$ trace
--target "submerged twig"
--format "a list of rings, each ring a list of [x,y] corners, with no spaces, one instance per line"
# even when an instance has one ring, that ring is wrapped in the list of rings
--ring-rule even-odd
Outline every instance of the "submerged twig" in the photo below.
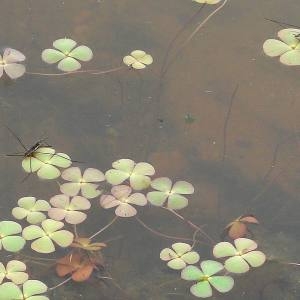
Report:
[[[95,237],[99,234],[101,233],[113,224],[118,218],[118,216],[115,216],[114,219],[105,226],[95,233],[89,237],[89,239],[93,239]]]

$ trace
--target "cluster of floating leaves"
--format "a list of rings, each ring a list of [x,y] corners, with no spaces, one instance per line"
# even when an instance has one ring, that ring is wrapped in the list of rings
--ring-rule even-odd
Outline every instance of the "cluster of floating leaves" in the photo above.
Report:
[[[58,246],[64,248],[71,247],[72,251],[56,261],[56,272],[58,276],[63,277],[69,275],[72,280],[79,282],[86,281],[96,269],[103,266],[103,260],[99,252],[107,245],[103,243],[91,242],[91,238],[79,237],[68,230],[64,229],[65,223],[75,225],[82,223],[87,217],[86,211],[90,209],[91,205],[90,199],[100,196],[100,205],[105,209],[114,208],[117,217],[134,217],[137,213],[136,206],[145,206],[148,202],[154,206],[163,207],[169,210],[177,210],[185,208],[188,204],[188,200],[186,196],[194,193],[194,187],[186,181],[178,181],[172,182],[168,177],[151,178],[155,173],[155,169],[151,164],[144,162],[136,162],[130,159],[120,159],[112,163],[112,168],[104,173],[97,169],[87,168],[83,172],[77,167],[70,167],[72,162],[68,155],[61,153],[56,153],[54,149],[49,147],[43,147],[37,149],[22,161],[22,165],[25,170],[37,173],[40,178],[47,179],[54,179],[60,175],[65,182],[59,185],[62,193],[51,197],[49,201],[37,199],[33,196],[23,197],[18,200],[18,206],[12,209],[12,214],[17,219],[26,221],[30,224],[23,229],[20,224],[12,221],[0,221],[0,247],[10,252],[19,252],[24,246],[26,241],[31,241],[31,247],[35,252],[46,254],[55,252]],[[234,285],[233,278],[223,272],[238,273],[245,273],[252,267],[260,267],[265,261],[266,257],[262,252],[256,250],[257,244],[252,240],[245,238],[236,238],[233,245],[228,242],[220,242],[214,246],[213,253],[216,258],[225,258],[224,264],[211,260],[201,261],[200,268],[194,265],[200,261],[200,256],[191,245],[180,242],[172,244],[170,248],[163,249],[160,254],[161,260],[167,262],[167,266],[175,270],[181,270],[181,279],[195,281],[190,290],[194,296],[204,298],[212,296],[213,288],[222,293],[228,292]],[[22,262],[10,261],[6,267],[0,263],[0,280],[11,280],[11,282],[0,283],[0,292],[9,289],[8,299],[19,299],[26,292],[26,299],[43,300],[48,298],[41,294],[48,290],[43,283],[36,280],[29,280],[26,272],[26,267]],[[228,234],[231,238],[247,233],[247,223],[259,223],[253,215],[244,215],[230,223],[226,228]],[[105,181],[112,185],[110,193],[101,194],[100,184]],[[147,194],[142,193],[141,190],[147,190]],[[59,168],[66,168],[62,173]]]
[[[68,73],[76,72],[81,69],[81,62],[89,62],[93,57],[93,52],[88,46],[82,45],[77,46],[77,42],[67,37],[58,39],[53,42],[53,48],[48,48],[43,50],[41,56],[43,61],[48,64],[57,64],[58,69],[63,72]],[[26,71],[25,67],[21,62],[25,61],[26,57],[23,53],[15,49],[6,47],[0,55],[0,79],[5,74],[12,79],[16,79],[24,75]],[[128,55],[124,56],[123,61],[125,65],[138,70],[145,68],[153,63],[153,59],[151,55],[142,50],[134,50]],[[97,70],[91,70],[90,73],[97,74]],[[38,74],[43,75],[42,73],[31,73],[34,74]],[[49,74],[43,74],[48,76]]]
[[[224,258],[228,257],[223,264],[217,261],[209,260],[202,261],[200,264],[200,268],[193,265],[199,261],[200,256],[197,252],[192,250],[192,246],[185,243],[176,243],[172,245],[172,248],[166,248],[161,251],[160,256],[161,260],[168,261],[167,266],[175,270],[181,270],[181,279],[197,282],[191,286],[190,291],[194,296],[201,298],[207,298],[212,296],[212,287],[221,293],[225,293],[231,290],[234,285],[234,281],[232,277],[227,275],[227,273],[244,273],[249,271],[250,267],[259,267],[263,265],[266,259],[264,253],[256,250],[257,244],[253,240],[245,238],[239,238],[234,240],[234,246],[228,242],[221,242],[216,244],[213,249],[213,255],[217,258]]]

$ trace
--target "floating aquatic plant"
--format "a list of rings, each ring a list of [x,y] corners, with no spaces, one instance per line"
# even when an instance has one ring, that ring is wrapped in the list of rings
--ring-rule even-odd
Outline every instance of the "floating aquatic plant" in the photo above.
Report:
[[[45,49],[42,53],[42,60],[49,64],[53,64],[59,62],[57,67],[62,71],[67,72],[72,72],[80,69],[81,65],[79,61],[88,61],[92,59],[93,55],[92,51],[89,47],[82,45],[76,47],[77,42],[71,39],[67,38],[63,38],[57,40],[53,42],[53,47],[56,49]]]
[[[131,67],[135,69],[143,69],[148,65],[152,64],[153,63],[153,59],[151,55],[147,54],[145,51],[139,50],[135,50],[131,52],[130,55],[125,56],[123,59],[124,64]]]
[[[230,238],[235,239],[240,238],[245,236],[249,233],[248,224],[260,224],[254,215],[243,215],[231,222],[226,226],[222,235],[224,236],[226,233]]]
[[[30,156],[24,158],[22,162],[22,166],[26,173],[30,173],[37,172],[38,177],[45,179],[54,179],[60,176],[61,172],[58,168],[65,168],[69,167],[72,163],[71,159],[67,154],[63,153],[55,153],[55,149],[48,147],[41,147],[35,152]]]
[[[36,240],[31,244],[31,248],[37,252],[42,253],[50,253],[55,251],[55,247],[53,241],[57,244],[62,247],[68,247],[72,242],[74,237],[73,233],[66,230],[60,230],[64,225],[64,223],[54,220],[50,219],[46,219],[41,223],[41,227],[36,225],[31,225],[24,228],[22,233],[23,237],[27,240]]]
[[[19,63],[25,60],[25,56],[20,51],[10,48],[5,48],[3,53],[3,57],[1,54],[0,57],[0,78],[3,76],[4,72],[12,79],[16,79],[24,75],[25,71],[25,66]]]
[[[216,4],[222,1],[220,0],[192,0],[192,1],[203,4]]]
[[[257,248],[257,244],[253,240],[245,238],[239,238],[234,241],[235,248],[231,243],[227,242],[221,242],[215,245],[213,249],[213,253],[216,258],[231,257],[225,260],[225,267],[229,272],[236,273],[246,273],[249,269],[249,265],[252,267],[258,267],[264,264],[266,259],[265,254],[260,251],[253,251]]]
[[[274,57],[280,56],[280,62],[286,65],[295,66],[300,64],[300,41],[298,35],[300,36],[300,29],[290,28],[286,28],[288,29],[283,29],[278,32],[278,36],[280,40],[274,39],[269,39],[264,42],[263,47],[264,53],[269,56]]]
[[[71,253],[66,256],[61,258],[57,260],[56,267],[56,272],[58,276],[63,277],[69,274],[71,274],[72,280],[77,281],[75,282],[80,282],[88,280],[91,275],[93,271],[93,270],[97,268],[96,262],[91,258],[87,257],[89,256],[82,255],[78,253]]]
[[[37,201],[35,197],[23,197],[18,200],[18,203],[19,207],[17,207],[13,208],[12,213],[12,214],[15,218],[20,220],[26,218],[27,222],[31,224],[37,224],[41,222],[46,219],[46,215],[42,212],[44,211],[48,211],[49,208],[50,210],[50,206],[48,202],[44,200],[38,200]]]
[[[106,179],[110,184],[114,185],[118,185],[122,183],[126,180],[129,179],[131,187],[136,190],[140,190],[148,188],[151,182],[150,176],[154,175],[155,171],[152,165],[148,163],[144,162],[135,163],[132,159],[121,159],[116,161],[112,165],[113,169],[108,170],[105,174]]]
[[[192,286],[191,286],[190,290],[193,295],[200,298],[207,298],[212,296],[212,286],[221,293],[225,293],[231,290],[234,285],[234,281],[232,277],[229,276],[215,275],[224,269],[224,266],[220,263],[216,261],[211,260],[207,260],[200,263],[201,269],[195,266],[188,266],[182,270],[181,274],[181,278],[185,280],[194,281],[198,282]]]
[[[48,289],[46,285],[42,282],[37,280],[27,280],[21,287],[12,282],[6,282],[1,285],[0,286],[0,300],[49,300],[49,298],[41,294],[45,293]]]
[[[194,193],[194,187],[189,183],[185,181],[177,181],[173,186],[171,180],[165,176],[160,178],[154,179],[151,183],[151,187],[158,191],[152,191],[147,194],[147,198],[152,205],[159,206],[163,206],[166,201],[167,201],[166,207],[168,208],[176,210],[184,208],[188,205],[188,199],[181,194],[190,194]]]
[[[92,168],[87,168],[82,175],[80,168],[76,167],[72,167],[67,169],[62,172],[62,178],[70,182],[59,185],[61,192],[67,195],[72,196],[76,196],[81,190],[81,193],[84,197],[89,199],[94,198],[100,195],[102,192],[96,189],[100,186],[96,184],[105,180],[104,174],[100,170]]]
[[[109,208],[116,207],[115,214],[120,217],[131,217],[137,214],[137,210],[132,206],[132,204],[141,206],[145,206],[147,204],[147,200],[145,196],[141,193],[135,193],[131,194],[132,190],[129,186],[123,185],[118,185],[111,188],[111,195],[102,195],[100,199],[100,204],[103,208],[107,209]]]
[[[94,243],[92,243],[90,238],[78,237],[76,238],[75,238],[73,242],[70,246],[71,247],[81,249],[87,251],[98,251],[107,246],[105,243],[98,242]]]
[[[2,283],[5,278],[10,281],[11,281],[16,284],[21,284],[28,280],[28,274],[24,271],[26,271],[26,266],[23,262],[16,260],[12,260],[7,263],[6,268],[0,261],[0,284]]]
[[[51,198],[50,202],[53,207],[48,210],[48,214],[51,219],[59,221],[65,219],[66,222],[70,224],[77,224],[81,223],[86,219],[87,215],[79,210],[88,210],[91,206],[90,202],[85,198],[81,196],[76,196],[70,199],[68,195],[60,194],[62,195],[57,195]]]
[[[12,221],[1,221],[0,224],[0,249],[1,251],[2,247],[7,251],[12,252],[17,252],[21,250],[24,246],[25,242],[24,238],[20,236],[16,236],[16,234],[20,233],[22,231],[22,227],[17,223]]]
[[[163,249],[160,253],[160,259],[164,261],[168,261],[167,265],[172,269],[179,270],[185,268],[187,264],[194,264],[198,262],[200,258],[199,254],[195,251],[191,251],[192,247],[188,244],[179,242],[180,243],[175,243],[171,246],[172,248],[173,249],[167,248]]]

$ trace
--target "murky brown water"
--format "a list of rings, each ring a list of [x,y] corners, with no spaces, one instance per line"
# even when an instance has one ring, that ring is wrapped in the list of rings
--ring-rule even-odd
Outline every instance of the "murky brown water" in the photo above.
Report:
[[[135,49],[143,49],[154,57],[154,65],[139,73],[126,71],[105,76],[80,75],[61,77],[24,76],[11,84],[0,82],[0,121],[12,128],[29,146],[45,134],[56,149],[70,154],[72,158],[86,161],[88,166],[107,170],[115,159],[129,157],[137,161],[146,160],[154,165],[158,175],[192,182],[196,189],[189,206],[181,213],[197,224],[206,224],[205,230],[217,241],[222,229],[228,222],[244,213],[254,213],[262,224],[254,230],[255,237],[268,256],[287,261],[297,261],[299,257],[300,167],[300,102],[299,67],[289,68],[263,54],[262,45],[265,39],[274,37],[281,27],[264,19],[271,18],[300,26],[298,16],[300,7],[298,1],[241,1],[229,0],[227,5],[202,28],[169,68],[163,79],[159,82],[161,66],[169,42],[199,8],[199,4],[190,1],[170,0],[151,1],[139,0],[60,1],[16,0],[3,0],[1,4],[0,33],[1,44],[20,50],[26,55],[28,72],[48,72],[56,70],[46,65],[40,59],[40,51],[51,46],[53,40],[67,36],[92,48],[95,57],[85,67],[104,69],[120,65],[123,56]],[[55,299],[129,299],[189,299],[187,284],[178,282],[176,273],[168,271],[159,260],[159,250],[170,245],[170,241],[156,238],[135,222],[126,220],[118,223],[104,235],[103,240],[120,234],[126,238],[112,243],[106,253],[110,274],[122,288],[121,292],[113,284],[94,281],[87,285],[69,285],[55,294]],[[230,293],[212,299],[298,299],[300,295],[299,284],[300,270],[269,262],[264,267],[236,278],[236,285]],[[34,176],[20,184],[24,175],[17,159],[2,158],[1,163],[1,218],[10,218],[10,211],[19,197],[31,194],[47,199],[57,191],[56,183],[37,180]],[[191,236],[191,231],[176,219],[157,209],[144,209],[140,217],[153,227],[169,234]],[[196,26],[212,10],[211,6],[205,8],[189,25],[170,51],[173,55]],[[16,152],[18,144],[2,126],[0,153]],[[83,231],[92,232],[94,227],[101,227],[112,218],[112,213],[101,211],[99,215],[99,224],[89,223]],[[186,114],[191,114],[195,121],[189,124],[185,121]],[[208,258],[209,248],[199,247],[200,252]],[[238,85],[238,91],[232,100],[232,94]]]

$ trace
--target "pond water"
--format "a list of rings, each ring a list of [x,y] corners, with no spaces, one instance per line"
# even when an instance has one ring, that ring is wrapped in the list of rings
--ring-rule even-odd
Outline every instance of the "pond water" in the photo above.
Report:
[[[282,27],[265,19],[273,19],[300,26],[298,15],[300,6],[298,0],[241,1],[231,0],[198,31],[188,43],[184,43],[199,23],[220,4],[206,6],[199,12],[200,4],[192,1],[170,0],[151,1],[141,0],[68,0],[37,1],[3,0],[1,4],[0,35],[2,46],[17,49],[26,55],[26,68],[28,72],[57,73],[55,66],[46,65],[41,59],[41,50],[52,47],[52,42],[59,38],[68,37],[90,47],[94,54],[93,60],[82,65],[84,69],[97,69],[104,70],[120,66],[125,55],[136,49],[142,49],[153,56],[154,63],[141,71],[126,69],[105,75],[77,74],[62,76],[42,76],[27,74],[15,81],[1,80],[0,85],[0,126],[1,179],[0,218],[12,220],[11,211],[20,197],[32,195],[46,200],[59,192],[57,182],[41,180],[33,175],[23,182],[24,174],[19,157],[6,157],[5,154],[23,150],[5,126],[10,127],[29,147],[42,137],[57,150],[69,154],[74,160],[85,161],[81,168],[92,167],[105,171],[110,168],[113,161],[123,158],[149,162],[156,168],[155,177],[164,176],[177,180],[186,180],[194,185],[195,193],[189,197],[189,206],[179,212],[186,218],[199,225],[218,243],[223,227],[242,214],[255,214],[261,225],[251,227],[254,238],[269,259],[263,266],[235,278],[235,287],[225,295],[214,293],[213,299],[241,299],[249,300],[300,299],[300,268],[285,263],[299,261],[300,203],[300,102],[299,67],[288,67],[281,64],[277,58],[270,58],[263,53],[262,46],[266,39],[273,38]],[[97,273],[86,283],[68,283],[49,294],[50,299],[193,299],[189,292],[190,282],[180,280],[179,272],[169,270],[159,258],[160,251],[176,241],[156,236],[140,225],[135,218],[122,218],[100,235],[98,241],[114,239],[103,252],[106,264],[105,276],[112,277],[114,281],[100,278],[104,274]],[[194,230],[169,212],[159,208],[147,206],[138,210],[138,217],[153,229],[168,235],[192,238]],[[107,224],[114,216],[113,210],[102,210],[97,199],[91,200],[93,207],[87,222],[77,227],[81,234],[89,235]],[[39,278],[52,287],[62,281],[55,276],[53,265],[41,266],[32,263],[30,270],[32,278]],[[211,245],[197,243],[195,247],[203,259],[212,259]],[[166,53],[168,61],[166,72],[162,74]],[[178,33],[178,38],[169,50],[168,45]],[[7,260],[7,252],[1,252],[1,261]],[[27,249],[27,255],[37,255]],[[62,251],[52,257],[57,257],[66,252]]]

